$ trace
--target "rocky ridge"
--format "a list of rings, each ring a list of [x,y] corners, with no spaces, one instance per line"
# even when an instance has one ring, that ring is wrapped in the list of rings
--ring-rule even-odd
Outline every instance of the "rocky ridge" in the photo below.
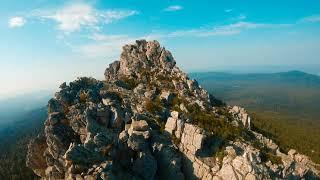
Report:
[[[308,157],[291,150],[287,153],[282,152],[276,143],[262,135],[251,130],[252,120],[246,111],[240,107],[231,107],[216,99],[179,69],[171,53],[160,45],[157,41],[149,41],[141,40],[131,45],[125,45],[119,61],[112,62],[105,72],[105,81],[99,81],[92,78],[80,78],[68,84],[64,83],[60,86],[60,90],[48,103],[48,118],[45,123],[45,132],[32,140],[28,146],[27,165],[39,176],[44,179],[216,179],[319,179],[319,166],[311,161]]]

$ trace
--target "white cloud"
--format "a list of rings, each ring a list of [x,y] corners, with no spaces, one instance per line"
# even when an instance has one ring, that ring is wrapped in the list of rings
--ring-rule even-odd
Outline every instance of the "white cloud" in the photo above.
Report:
[[[310,22],[315,23],[316,22],[320,22],[320,15],[311,15],[313,16],[309,16],[302,19],[302,22]]]
[[[70,6],[68,6],[60,10],[57,10],[54,14],[46,16],[42,16],[42,18],[46,18],[50,19],[55,20],[58,24],[59,29],[68,32],[72,32],[78,30],[83,26],[89,26],[91,27],[97,25],[99,21],[95,13],[94,9],[90,6],[86,4],[74,4]]]
[[[183,9],[183,7],[179,5],[174,5],[170,6],[164,9],[164,11],[178,11]]]
[[[220,26],[224,29],[253,29],[262,27],[266,27],[275,26],[274,24],[270,24],[256,23],[241,21],[239,22],[228,25],[222,26]]]
[[[8,24],[10,28],[14,28],[21,27],[25,25],[26,21],[23,17],[12,17],[11,19],[10,17]]]
[[[233,11],[233,9],[225,9],[224,11],[227,13],[229,13]]]
[[[89,4],[83,3],[74,3],[76,4],[71,4],[63,7],[59,9],[36,10],[31,13],[31,16],[36,17],[44,21],[48,20],[52,20],[58,23],[58,29],[68,33],[80,30],[83,28],[95,29],[99,29],[103,25],[111,23],[118,20],[124,19],[124,18],[138,14],[138,12],[133,10],[101,10],[96,9]]]
[[[153,40],[157,39],[158,40],[165,41],[166,39],[184,37],[195,37],[199,38],[215,36],[229,36],[238,34],[245,30],[263,28],[270,28],[283,27],[288,25],[282,24],[265,24],[261,23],[245,22],[241,21],[236,23],[208,28],[202,28],[176,31],[172,32],[161,32],[148,34],[141,36],[132,36],[120,34],[106,35],[107,34],[93,33],[87,38],[93,41],[91,43],[79,45],[77,44],[70,45],[70,46],[76,54],[80,54],[82,58],[83,57],[90,59],[114,58],[118,58],[121,48],[125,44],[132,43],[139,39]]]
[[[86,44],[82,45],[73,45],[72,47],[74,52],[80,53],[82,57],[86,57],[90,59],[103,58],[117,58],[117,57],[121,50],[121,47],[125,44],[131,43],[135,41],[135,40],[140,38],[136,37],[130,37],[127,35],[108,35],[95,33],[87,38],[91,39],[94,42]]]
[[[88,44],[80,45],[75,45],[71,46],[74,52],[79,53],[83,57],[85,57],[91,59],[112,58],[118,58],[119,54],[121,51],[122,46],[125,44],[129,44],[133,43],[137,40],[141,39],[152,40],[159,40],[166,37],[162,34],[150,34],[142,36],[135,36],[121,35],[123,34],[117,35],[108,35],[95,33],[88,37],[88,38],[92,40],[93,40],[93,42]]]
[[[236,18],[239,20],[243,20],[247,18],[247,16],[243,14],[241,14]]]
[[[132,10],[107,10],[109,11],[101,12],[99,15],[104,18],[106,23],[110,23],[114,21],[118,20],[131,16],[138,14],[138,11]]]
[[[257,23],[240,21],[236,23],[225,25],[208,28],[203,28],[184,30],[177,31],[171,32],[161,32],[148,34],[141,36],[132,36],[120,34],[116,35],[109,35],[94,33],[87,38],[93,41],[87,44],[79,45],[70,45],[74,52],[80,55],[89,59],[114,58],[118,58],[118,56],[121,51],[121,47],[125,44],[132,43],[136,41],[134,40],[140,39],[153,40],[157,39],[158,40],[165,41],[166,39],[184,37],[195,37],[199,38],[215,36],[229,36],[238,34],[246,30],[262,28],[275,28],[289,26],[288,24],[273,24]]]

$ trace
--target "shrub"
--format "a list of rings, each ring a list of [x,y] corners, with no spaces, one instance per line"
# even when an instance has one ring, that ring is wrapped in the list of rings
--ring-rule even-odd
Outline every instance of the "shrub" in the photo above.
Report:
[[[87,97],[88,98],[86,93],[82,91],[81,93],[80,91],[79,99],[80,103],[85,103],[87,101]]]
[[[149,99],[148,98],[145,102],[145,107],[147,111],[151,113],[160,112],[162,109],[162,104],[160,98],[157,98],[153,101]]]
[[[273,152],[263,144],[257,140],[255,140],[252,142],[252,146],[258,149],[260,149],[260,153],[261,161],[264,162],[268,162],[269,160],[274,164],[282,164],[282,162],[281,157],[276,156],[274,152]]]
[[[195,104],[188,105],[187,108],[189,112],[189,117],[192,119],[193,123],[204,129],[225,140],[229,140],[233,141],[234,140],[243,137],[244,139],[245,134],[244,129],[240,127],[236,127],[231,124],[227,121],[229,116],[226,110],[221,109],[221,114],[223,114],[226,118],[215,117],[217,116],[213,112],[209,111],[201,110],[201,108],[198,104],[194,103]]]
[[[260,153],[261,155],[260,154],[261,160],[262,162],[266,162],[270,160],[273,164],[282,164],[282,162],[281,157],[275,155],[271,152],[263,148],[262,148]]]
[[[115,91],[108,91],[106,94],[106,96],[110,97],[112,100],[115,100],[119,102],[122,102],[122,98],[120,93]]]
[[[220,149],[213,154],[213,157],[216,157],[218,162],[218,164],[219,162],[221,167],[223,159],[226,155],[227,155],[225,151],[224,152],[224,148],[221,147]]]
[[[172,135],[171,138],[173,143],[177,146],[180,144],[181,140],[182,139],[178,138],[174,135]]]
[[[131,90],[133,90],[138,84],[138,83],[135,79],[126,77],[123,77],[120,79],[122,83],[119,83],[118,81],[117,85],[119,85],[124,88]]]
[[[67,105],[63,105],[63,110],[64,114],[68,114],[69,112],[70,111],[68,106]]]
[[[178,106],[183,103],[184,104],[188,104],[188,103],[185,99],[180,97],[178,95],[174,96],[174,97],[170,104],[172,107],[177,106]]]
[[[165,129],[165,124],[166,123],[162,122],[160,124],[160,133],[163,133]]]

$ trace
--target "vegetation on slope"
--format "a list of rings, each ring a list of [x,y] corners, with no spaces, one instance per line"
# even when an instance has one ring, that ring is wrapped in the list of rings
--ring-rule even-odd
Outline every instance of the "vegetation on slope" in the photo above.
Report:
[[[43,127],[42,125],[46,117],[46,112],[45,108],[40,109],[21,115],[20,120],[0,129],[0,179],[17,180],[21,179],[25,180],[32,179],[38,179],[38,177],[34,174],[32,170],[26,167],[26,161],[25,159],[27,150],[27,146],[31,138],[35,136],[41,131]]]
[[[244,75],[221,73],[216,73],[190,74],[199,81],[201,85],[214,95],[230,104],[243,106],[250,112],[253,119],[253,128],[257,131],[262,133],[275,140],[283,150],[288,151],[291,147],[311,157],[316,162],[320,163],[320,113],[319,109],[320,97],[320,77],[295,71],[294,72],[270,74],[254,74]]]

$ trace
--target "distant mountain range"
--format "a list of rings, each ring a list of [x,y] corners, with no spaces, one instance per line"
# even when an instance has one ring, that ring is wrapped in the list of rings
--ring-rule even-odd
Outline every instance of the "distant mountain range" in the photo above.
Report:
[[[273,81],[291,83],[302,83],[306,85],[310,84],[315,85],[320,85],[320,76],[303,72],[301,71],[287,71],[289,72],[269,73],[237,73],[215,72],[206,72],[194,73],[190,73],[190,76],[198,80],[198,81],[209,80],[219,81],[220,80],[229,80],[227,81],[234,80],[232,81],[241,80],[256,81],[256,80],[265,82],[269,81]],[[294,82],[290,81],[292,80],[296,81]]]
[[[320,75],[320,64],[315,64],[311,65],[266,65],[262,66],[256,65],[231,65],[227,67],[215,67],[211,68],[209,67],[205,69],[197,70],[190,71],[190,73],[205,72],[222,72],[238,74],[259,74],[263,73],[264,74],[272,74],[282,72],[286,72],[297,71],[304,72],[310,74],[316,75]]]

